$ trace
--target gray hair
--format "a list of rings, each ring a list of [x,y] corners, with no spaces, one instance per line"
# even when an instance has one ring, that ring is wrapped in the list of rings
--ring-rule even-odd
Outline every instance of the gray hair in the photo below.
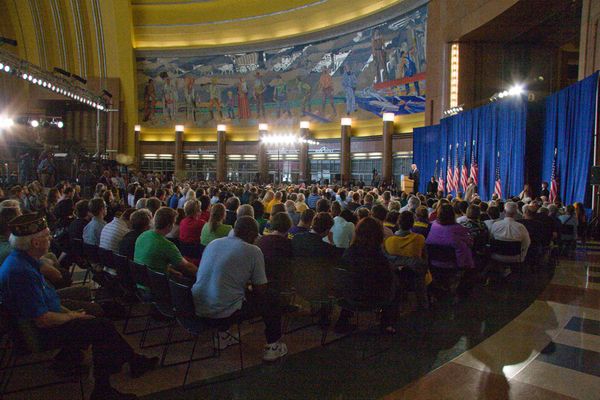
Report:
[[[517,213],[518,206],[517,203],[510,201],[511,202],[507,202],[504,207],[505,213],[507,217],[514,217]]]
[[[299,193],[297,197],[297,201],[299,202],[303,202],[305,201],[305,197],[303,193]]]
[[[23,236],[17,236],[13,234],[10,234],[9,239],[10,246],[14,249],[23,251],[27,251],[31,249],[31,245],[32,239],[43,236],[45,230],[41,231],[31,235]]]
[[[245,204],[240,206],[237,210],[236,215],[238,219],[243,216],[249,216],[253,218],[254,218],[254,210],[252,206],[248,204]]]
[[[295,204],[293,200],[287,200],[285,203],[286,212],[295,212],[296,210]]]
[[[7,208],[13,208],[20,209],[20,204],[18,200],[9,199],[1,202],[0,203],[0,210]]]
[[[414,209],[418,208],[421,204],[421,202],[418,197],[414,196],[413,196],[408,199],[408,206],[410,209]]]
[[[146,208],[147,203],[147,199],[145,198],[140,198],[137,202],[135,206],[136,209],[142,209]]]
[[[388,209],[390,211],[396,210],[394,211],[398,211],[401,209],[401,205],[399,201],[393,200],[389,202]]]

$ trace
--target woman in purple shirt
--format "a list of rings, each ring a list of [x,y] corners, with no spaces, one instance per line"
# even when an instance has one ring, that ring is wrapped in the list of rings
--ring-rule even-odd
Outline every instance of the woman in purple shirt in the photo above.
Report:
[[[472,241],[468,229],[456,222],[453,207],[449,204],[444,204],[438,209],[437,220],[431,225],[431,229],[426,240],[426,245],[437,245],[450,246],[455,249],[458,268],[474,268],[475,266],[471,251]],[[432,261],[432,265],[438,267],[449,267],[443,263]]]

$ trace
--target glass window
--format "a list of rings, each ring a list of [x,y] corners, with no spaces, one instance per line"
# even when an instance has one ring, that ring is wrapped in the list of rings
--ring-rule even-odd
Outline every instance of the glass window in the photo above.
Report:
[[[240,182],[252,182],[256,181],[256,175],[258,171],[258,161],[249,160],[227,160],[227,178],[229,181]]]
[[[351,171],[352,179],[356,182],[362,181],[370,186],[372,180],[373,174],[373,170],[376,169],[381,176],[382,163],[382,159],[351,159]]]
[[[326,179],[329,182],[333,182],[339,180],[340,170],[340,159],[316,159],[312,158],[310,161],[311,181],[319,182],[323,183]],[[332,155],[328,154],[327,156],[333,157]]]
[[[412,154],[411,156],[399,157],[395,157],[393,160],[393,174],[395,182],[399,184],[401,179],[401,175],[408,175],[411,169],[410,167],[412,163]]]
[[[216,180],[216,160],[191,160],[187,159],[185,162],[185,169],[188,179],[205,180]]]
[[[147,159],[143,159],[140,164],[140,170],[147,172],[151,171],[165,173],[174,173],[174,160]]]

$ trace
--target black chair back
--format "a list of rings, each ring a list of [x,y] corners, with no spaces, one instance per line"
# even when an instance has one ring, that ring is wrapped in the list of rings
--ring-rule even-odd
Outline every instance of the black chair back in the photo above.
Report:
[[[178,282],[172,279],[168,279],[168,283],[169,291],[174,312],[176,317],[182,319],[192,319],[196,318],[195,309],[191,291],[191,287],[180,282]]]
[[[145,265],[137,263],[132,261],[130,264],[132,276],[135,284],[141,286],[145,287],[149,287],[148,279],[148,275],[147,271],[148,269]]]
[[[83,240],[78,238],[72,238],[70,241],[69,251],[73,256],[80,257],[83,255]]]
[[[333,288],[335,297],[339,299],[354,299],[357,290],[356,279],[356,275],[352,272],[345,269],[339,268],[335,268],[333,271]]]
[[[521,256],[521,243],[518,241],[507,241],[492,239],[490,243],[491,245],[491,249],[492,253],[499,255],[508,256]]]
[[[153,304],[159,312],[165,316],[174,317],[167,274],[147,268],[147,280],[151,295]]]
[[[135,290],[135,286],[130,267],[129,259],[125,256],[117,253],[113,253],[113,265],[116,271],[119,280],[124,289],[131,293]]]
[[[104,248],[98,247],[97,252],[98,260],[100,264],[108,268],[112,269],[116,269],[114,266],[113,256],[113,252],[110,250]]]
[[[89,244],[84,242],[83,243],[82,247],[83,251],[83,257],[86,258],[89,262],[94,263],[99,263],[98,252],[98,246]]]
[[[293,286],[297,294],[304,299],[310,302],[329,302],[331,299],[333,284],[333,269],[335,266],[329,258],[295,258],[293,274]]]
[[[457,261],[455,249],[454,247],[445,245],[427,244],[426,246],[428,258],[430,262],[433,261],[448,263],[452,263],[456,264]]]

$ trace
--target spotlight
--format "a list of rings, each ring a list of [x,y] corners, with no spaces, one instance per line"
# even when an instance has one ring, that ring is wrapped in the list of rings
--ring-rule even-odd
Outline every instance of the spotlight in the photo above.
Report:
[[[0,117],[0,129],[5,129],[10,127],[13,126],[14,122],[12,118]]]
[[[11,69],[10,66],[6,65],[4,67],[4,71],[6,72],[10,72]]]
[[[34,119],[30,121],[30,125],[34,128],[37,128],[39,125],[39,121]]]
[[[0,70],[4,68],[4,64],[2,63],[0,63]]]
[[[64,125],[63,121],[58,121],[57,123],[57,127],[62,129],[64,126]]]
[[[37,78],[34,78],[32,82],[33,84],[37,84],[38,81]]]
[[[32,75],[30,75],[26,78],[30,81],[32,81],[34,79]]]
[[[523,86],[520,84],[516,84],[509,89],[508,94],[513,96],[517,96],[522,94],[523,92]]]
[[[28,79],[28,75],[27,73],[23,73],[22,75],[22,79],[26,80]]]
[[[47,87],[48,84],[44,81],[42,85],[43,87]]]

